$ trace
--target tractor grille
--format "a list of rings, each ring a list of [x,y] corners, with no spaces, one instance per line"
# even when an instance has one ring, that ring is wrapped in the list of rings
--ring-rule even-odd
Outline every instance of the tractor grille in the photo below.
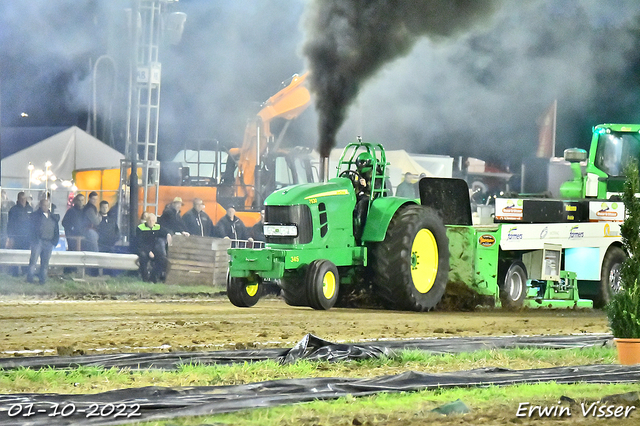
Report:
[[[306,244],[311,242],[313,234],[312,221],[310,208],[305,205],[281,206],[265,206],[265,222],[271,224],[296,224],[298,229],[298,237],[282,237],[266,236],[265,238],[267,243],[288,244]]]

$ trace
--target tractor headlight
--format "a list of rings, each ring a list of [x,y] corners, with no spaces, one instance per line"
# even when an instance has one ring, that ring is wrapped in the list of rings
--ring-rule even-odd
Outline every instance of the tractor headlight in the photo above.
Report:
[[[274,237],[298,237],[298,230],[296,225],[276,225],[264,224],[264,235]]]

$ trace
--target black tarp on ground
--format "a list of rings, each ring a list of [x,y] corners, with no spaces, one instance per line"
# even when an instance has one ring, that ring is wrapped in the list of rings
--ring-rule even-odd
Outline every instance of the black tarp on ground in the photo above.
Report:
[[[0,425],[68,425],[119,424],[143,420],[155,420],[189,416],[224,413],[250,408],[267,407],[319,399],[333,399],[349,395],[358,397],[383,392],[403,392],[442,388],[535,383],[553,381],[564,384],[581,383],[619,383],[640,381],[640,366],[600,365],[563,367],[526,370],[511,370],[499,368],[488,368],[437,374],[412,372],[366,379],[318,378],[270,381],[243,385],[176,388],[147,387],[134,389],[125,389],[88,395],[29,394],[0,395]],[[125,404],[125,413],[131,413],[135,404],[139,404],[140,417],[125,418],[110,416],[87,418],[87,411],[92,404],[96,404],[100,410],[108,404]],[[27,409],[28,404],[33,404],[30,409],[37,414],[25,418],[19,414],[9,417],[9,410],[14,414]],[[48,417],[53,411],[53,404],[58,404],[58,410],[66,409],[69,416]]]
[[[438,354],[468,352],[491,349],[528,348],[536,348],[559,349],[604,346],[613,338],[609,334],[588,334],[564,336],[517,336],[495,337],[465,337],[373,342],[352,344],[335,344],[309,334],[291,349],[283,348],[270,349],[157,353],[135,353],[71,356],[17,357],[0,359],[0,369],[13,369],[21,367],[40,368],[75,368],[81,366],[96,366],[138,369],[154,368],[161,369],[172,369],[181,364],[199,363],[204,365],[215,364],[226,364],[275,360],[285,363],[294,362],[298,359],[338,361],[364,359],[373,357],[390,356],[399,350],[415,349]]]

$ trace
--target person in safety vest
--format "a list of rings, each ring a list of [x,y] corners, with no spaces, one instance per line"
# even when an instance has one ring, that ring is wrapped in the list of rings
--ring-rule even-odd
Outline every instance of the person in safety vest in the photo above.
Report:
[[[136,249],[139,260],[140,273],[142,278],[145,282],[149,281],[154,282],[160,281],[164,282],[168,271],[167,246],[171,244],[171,235],[166,228],[157,223],[157,216],[152,213],[148,213],[144,222],[139,225],[136,231]]]

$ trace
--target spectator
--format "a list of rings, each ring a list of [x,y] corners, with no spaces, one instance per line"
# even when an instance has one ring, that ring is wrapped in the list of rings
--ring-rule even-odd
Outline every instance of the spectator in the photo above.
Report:
[[[40,259],[40,269],[38,273],[40,284],[44,284],[47,278],[49,262],[53,248],[58,244],[59,238],[59,233],[58,216],[50,212],[50,201],[45,198],[39,201],[39,208],[32,213],[30,217],[31,221],[31,254],[29,262],[29,269],[27,279],[28,282],[33,283],[38,259]]]
[[[5,190],[2,190],[1,193],[0,216],[0,248],[4,248],[8,243],[8,214],[11,208],[15,205],[13,201],[9,200],[8,196]]]
[[[112,207],[111,205],[108,211],[108,216],[114,220],[117,220],[118,214],[118,210],[119,206],[117,200],[116,202]]]
[[[39,193],[38,200],[40,200],[45,198],[50,201],[50,209],[51,213],[55,214],[57,206],[53,203],[51,196],[51,192],[50,191],[48,192],[42,191]]]
[[[141,223],[136,230],[136,239],[137,245],[136,249],[139,260],[139,265],[142,279],[146,282],[150,282],[165,281],[168,265],[166,244],[171,244],[171,234],[157,222],[157,218],[155,214],[151,213],[147,213],[145,222]],[[149,274],[149,265],[151,262],[151,274]]]
[[[86,220],[83,211],[85,201],[85,197],[81,194],[77,194],[73,200],[73,207],[67,210],[63,218],[62,223],[65,232],[65,236],[71,238],[67,238],[68,251],[78,251],[82,249],[80,240],[84,237],[84,231],[86,227],[85,222]]]
[[[87,251],[98,252],[98,242],[99,236],[97,230],[97,228],[101,220],[101,217],[98,212],[98,193],[94,191],[89,194],[87,204],[83,207],[83,212],[85,219],[84,223],[85,225],[84,231],[85,243],[84,250]]]
[[[189,234],[180,214],[180,209],[184,204],[182,201],[181,197],[175,197],[173,201],[166,206],[161,216],[158,220],[158,223],[164,227],[170,234],[182,234],[188,236]]]
[[[223,238],[227,237],[234,240],[247,240],[247,231],[244,224],[235,214],[236,212],[234,207],[229,207],[226,212],[226,215],[219,220],[216,226],[219,236]]]
[[[211,219],[204,210],[205,205],[200,198],[193,198],[193,208],[191,209],[182,216],[186,229],[190,235],[194,235],[206,237],[210,237],[214,236],[214,225]]]
[[[414,198],[415,191],[414,186],[411,182],[412,173],[406,171],[403,182],[398,185],[396,189],[396,197]]]
[[[113,215],[109,214],[109,202],[105,200],[100,202],[99,209],[99,215],[101,216],[101,220],[97,227],[98,239],[99,252],[112,252],[115,245],[119,237],[119,231],[116,218]]]
[[[260,213],[260,219],[251,229],[250,234],[251,238],[255,241],[260,241],[265,242],[264,228],[264,224],[265,212],[263,209]]]
[[[7,229],[8,235],[7,248],[13,249],[30,250],[30,215],[33,209],[27,202],[26,194],[22,191],[17,194],[17,203],[8,211],[8,220]],[[20,276],[20,267],[14,266],[10,269],[14,276]]]

